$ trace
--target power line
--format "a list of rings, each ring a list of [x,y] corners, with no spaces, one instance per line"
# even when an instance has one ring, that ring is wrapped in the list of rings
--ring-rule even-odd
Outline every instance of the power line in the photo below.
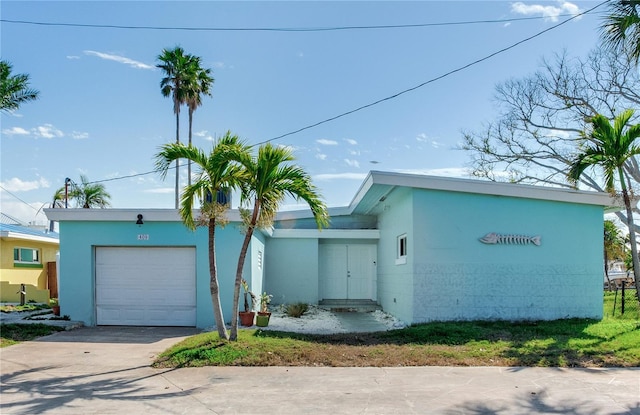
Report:
[[[483,57],[414,86],[406,89],[399,92],[353,109],[286,133],[254,144],[254,146],[263,144],[296,134],[336,120],[387,101],[391,100],[457,73],[483,62],[540,36],[565,24],[580,17],[588,14],[612,0],[606,0],[581,13],[574,15],[563,21],[506,47]],[[155,170],[148,172],[91,182],[90,183],[98,183],[157,173]]]
[[[37,211],[39,210],[37,209],[27,202],[23,200],[11,192],[7,190],[7,189],[0,185],[0,189],[1,189],[9,194],[22,203]]]
[[[142,30],[155,30],[159,31],[170,30],[188,31],[233,32],[322,32],[334,31],[365,30],[404,29],[432,27],[455,26],[463,25],[505,23],[546,19],[549,17],[539,16],[534,17],[527,17],[503,19],[496,19],[450,22],[421,23],[415,24],[377,25],[330,26],[326,27],[302,27],[298,28],[292,27],[241,27],[237,28],[229,27],[197,27],[175,26],[152,26],[130,25],[94,24],[37,21],[4,19],[0,19],[1,23],[57,27],[65,27],[109,29]],[[554,17],[580,16],[569,14],[561,14]]]
[[[586,11],[573,16],[561,22],[513,44],[474,61],[445,73],[441,75],[399,92],[376,101],[372,102],[312,124],[258,143],[258,145],[277,140],[318,126],[338,119],[365,109],[396,98],[400,96],[418,89],[439,80],[478,64],[514,48],[522,44],[540,36],[565,24],[575,19],[591,12],[612,0],[606,0]]]

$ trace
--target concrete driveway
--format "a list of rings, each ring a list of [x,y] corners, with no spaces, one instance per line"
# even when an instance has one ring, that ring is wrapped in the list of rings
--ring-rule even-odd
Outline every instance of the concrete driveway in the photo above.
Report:
[[[61,332],[38,340],[0,349],[1,392],[0,397],[0,414],[333,414],[640,414],[640,369],[576,369],[480,367],[345,368],[303,368],[269,367],[265,368],[215,367],[163,370],[148,367],[155,355],[177,341],[196,333],[195,329],[173,328],[97,327]]]

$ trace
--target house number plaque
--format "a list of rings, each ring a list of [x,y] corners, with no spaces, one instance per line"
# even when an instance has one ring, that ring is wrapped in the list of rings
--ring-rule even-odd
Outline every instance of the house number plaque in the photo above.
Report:
[[[137,240],[142,240],[144,241],[149,240],[149,234],[138,234],[137,236]]]

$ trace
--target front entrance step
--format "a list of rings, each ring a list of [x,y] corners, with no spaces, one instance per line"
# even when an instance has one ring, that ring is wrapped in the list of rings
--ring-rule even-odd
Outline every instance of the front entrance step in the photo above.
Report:
[[[340,299],[333,299],[329,300],[323,300],[319,302],[319,307],[334,312],[372,312],[378,310],[382,310],[382,307],[372,300],[362,300]]]

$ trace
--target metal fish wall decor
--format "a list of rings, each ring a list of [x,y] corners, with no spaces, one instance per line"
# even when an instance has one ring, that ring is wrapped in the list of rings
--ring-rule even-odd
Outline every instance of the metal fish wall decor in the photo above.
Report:
[[[523,235],[519,235],[511,234],[505,235],[494,233],[489,233],[483,237],[478,240],[486,244],[515,244],[520,245],[533,244],[537,246],[541,246],[541,236],[534,236],[532,237]]]

